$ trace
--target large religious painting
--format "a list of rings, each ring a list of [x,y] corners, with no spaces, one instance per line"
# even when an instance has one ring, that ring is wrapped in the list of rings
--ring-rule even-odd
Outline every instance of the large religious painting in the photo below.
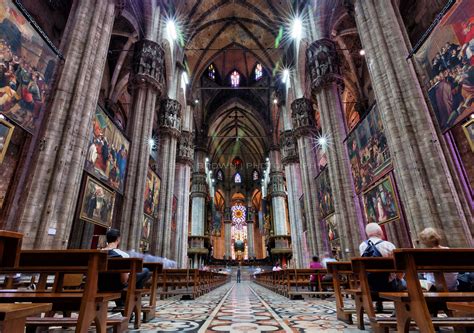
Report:
[[[366,188],[376,180],[390,163],[390,154],[381,118],[376,105],[352,132],[348,135],[347,143],[351,166],[352,173],[355,185],[357,194]]]
[[[326,224],[327,236],[330,243],[339,239],[339,234],[338,229],[336,225],[336,221],[335,214],[331,214],[333,215],[327,217],[325,220]]]
[[[89,172],[106,183],[111,187],[121,193],[123,193],[127,163],[128,163],[129,143],[117,127],[105,113],[98,106],[93,119],[91,136],[89,142],[85,168]]]
[[[322,219],[334,212],[334,206],[330,181],[328,168],[324,168],[317,177],[316,180],[317,195],[319,204],[319,210]]]
[[[171,223],[171,239],[173,240],[177,240],[177,216],[178,202],[178,198],[175,196],[173,196],[172,204]],[[173,242],[171,246],[170,253],[170,258],[176,260],[176,249],[175,242]]]
[[[383,223],[394,220],[399,218],[399,209],[395,192],[391,177],[388,175],[363,194],[363,200],[366,219],[368,223]]]
[[[473,104],[474,100],[474,55],[474,2],[470,0],[458,0],[444,16],[420,49],[416,52],[416,58],[426,71],[428,78],[424,84],[428,89],[428,94],[440,127],[442,131],[446,131],[471,114],[474,110]]]
[[[463,130],[466,136],[467,140],[470,145],[472,151],[474,152],[474,119],[471,119],[471,120],[462,125],[463,126]],[[0,154],[0,159],[1,157],[1,152]],[[1,158],[0,160],[1,162]]]
[[[2,119],[0,119],[0,164],[2,163],[7,151],[14,128],[14,125]]]
[[[145,188],[144,197],[144,213],[154,217],[158,217],[158,207],[161,181],[157,174],[148,167],[148,170]]]
[[[41,119],[47,97],[51,89],[54,70],[59,60],[58,56],[32,25],[11,1],[0,1],[0,112],[29,132],[34,132]]]
[[[115,198],[115,192],[108,189],[90,176],[87,176],[82,202],[80,217],[81,219],[106,227],[111,227],[113,215]]]
[[[144,214],[142,224],[142,233],[140,243],[140,248],[141,252],[145,252],[149,251],[150,238],[151,232],[153,225],[153,218]]]

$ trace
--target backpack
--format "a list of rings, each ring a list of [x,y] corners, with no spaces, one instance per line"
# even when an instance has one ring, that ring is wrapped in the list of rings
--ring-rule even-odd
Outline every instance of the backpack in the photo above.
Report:
[[[367,247],[362,255],[362,257],[382,257],[382,256],[381,252],[377,249],[376,245],[377,245],[383,242],[383,240],[381,240],[374,244],[371,240],[368,240],[366,241]]]

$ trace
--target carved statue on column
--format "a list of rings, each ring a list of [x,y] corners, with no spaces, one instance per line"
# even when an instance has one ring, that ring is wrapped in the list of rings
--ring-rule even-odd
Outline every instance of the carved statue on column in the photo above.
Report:
[[[194,157],[194,152],[193,133],[189,131],[182,131],[178,142],[178,147],[177,160],[178,162],[192,166]]]
[[[292,102],[291,107],[291,114],[295,137],[297,138],[306,134],[310,134],[311,132],[315,130],[315,121],[314,112],[311,103],[309,99],[303,97],[303,98],[296,99]]]
[[[285,186],[283,173],[278,171],[279,172],[271,172],[270,175],[270,187],[271,195],[272,197],[281,196],[286,197]]]
[[[181,130],[181,107],[180,103],[176,100],[172,99],[162,99],[161,104],[160,111],[158,117],[158,122],[160,129],[161,133],[166,133],[176,137],[179,137]]]
[[[194,196],[198,196],[205,197],[207,192],[207,188],[206,175],[202,173],[198,172],[194,172],[192,176],[191,194],[192,198]]]
[[[133,74],[131,82],[133,86],[140,86],[144,84],[149,84],[158,91],[163,91],[165,82],[164,77],[164,50],[158,43],[144,39],[134,43],[133,68]]]
[[[311,87],[317,91],[329,83],[336,82],[341,85],[343,84],[343,79],[341,74],[339,58],[338,56],[335,42],[327,38],[323,38],[312,43],[306,51],[307,64],[309,65],[309,70],[311,82]]]
[[[284,166],[290,163],[298,163],[299,161],[297,142],[293,130],[287,130],[282,132],[281,131],[280,139],[280,143],[282,155],[282,162]]]

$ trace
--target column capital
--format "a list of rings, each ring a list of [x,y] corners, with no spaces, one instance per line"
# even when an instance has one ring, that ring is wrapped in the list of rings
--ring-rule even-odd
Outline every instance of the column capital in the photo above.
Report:
[[[270,185],[269,183],[270,193],[271,197],[286,197],[284,178],[283,172],[279,171],[274,171],[270,173]]]
[[[314,111],[312,107],[310,99],[304,98],[295,99],[292,103],[291,106],[292,113],[291,111],[292,122],[294,130],[294,134],[296,138],[306,135],[310,134],[315,131],[315,120]]]
[[[181,134],[178,140],[177,162],[187,165],[191,166],[193,165],[194,155],[193,133],[189,131],[181,131]]]
[[[280,145],[278,144],[272,143],[269,147],[269,151],[280,151]]]
[[[134,43],[134,51],[132,63],[133,70],[130,82],[130,86],[133,88],[150,87],[156,90],[161,95],[164,89],[165,82],[164,77],[164,49],[157,43],[150,40],[143,39]]]
[[[298,163],[299,161],[298,149],[297,145],[297,141],[293,131],[291,130],[287,130],[280,133],[280,144],[282,152],[282,164],[285,166],[291,163]]]
[[[323,38],[312,43],[306,50],[306,59],[309,66],[309,71],[312,89],[317,91],[334,82],[340,85],[343,85],[343,78],[341,74],[340,63],[335,42],[327,38]]]
[[[207,193],[207,189],[206,174],[204,173],[198,172],[194,172],[192,175],[191,188],[191,197],[206,197]]]
[[[169,135],[173,137],[179,137],[181,130],[181,104],[177,100],[171,99],[163,99],[160,104],[160,108],[158,116],[158,123],[161,135]]]

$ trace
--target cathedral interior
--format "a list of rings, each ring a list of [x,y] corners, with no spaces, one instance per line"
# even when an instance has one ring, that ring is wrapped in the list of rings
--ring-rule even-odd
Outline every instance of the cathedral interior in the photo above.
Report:
[[[159,258],[171,268],[204,269],[223,267],[259,267],[308,268],[313,257],[328,254],[341,262],[359,256],[359,246],[366,238],[366,224],[378,223],[385,238],[399,248],[425,248],[418,235],[428,227],[438,231],[443,245],[452,248],[473,248],[474,178],[474,44],[474,2],[466,0],[0,0],[0,229],[22,233],[22,250],[103,249],[108,229],[120,229],[122,251]],[[232,302],[267,303],[263,311],[281,326],[260,320],[255,331],[290,331],[299,325],[275,319],[284,312],[285,300],[256,285],[243,290],[228,286],[206,295],[210,313],[217,304],[232,309]],[[319,315],[335,305],[328,300],[304,300]],[[182,331],[217,328],[204,320],[196,327],[192,324]],[[309,319],[301,319],[300,331],[312,332]],[[161,304],[179,312],[181,307],[167,301]],[[353,326],[330,327],[340,332]]]

